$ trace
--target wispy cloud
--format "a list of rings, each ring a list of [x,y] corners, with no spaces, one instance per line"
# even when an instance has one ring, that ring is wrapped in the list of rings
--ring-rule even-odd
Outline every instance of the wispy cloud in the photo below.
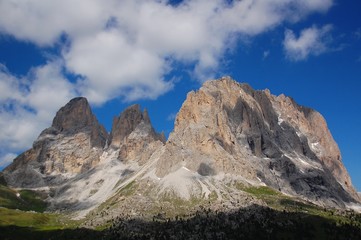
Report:
[[[9,152],[16,152],[28,148],[32,142],[39,134],[42,130],[49,126],[51,120],[55,115],[56,111],[71,98],[76,95],[73,85],[63,78],[61,72],[61,62],[49,62],[48,64],[33,69],[28,76],[18,78],[9,73],[4,66],[0,66],[0,130],[0,159]]]
[[[177,113],[172,113],[168,115],[167,120],[168,121],[174,121],[177,115]]]
[[[270,50],[267,50],[263,52],[263,60],[264,60],[269,57],[270,53]]]
[[[361,39],[361,28],[358,28],[354,33],[354,35],[357,39]]]
[[[358,41],[360,41],[361,39],[361,28],[359,28],[355,31],[354,32],[353,34],[354,36],[357,40]],[[360,55],[357,60],[357,62],[361,62],[361,55]]]
[[[283,44],[285,52],[287,58],[293,61],[299,61],[307,59],[310,56],[317,56],[321,54],[331,50],[330,45],[332,41],[331,30],[332,32],[332,25],[326,25],[320,28],[315,26],[302,30],[298,37],[295,34],[292,30],[287,29],[285,32],[285,38]]]

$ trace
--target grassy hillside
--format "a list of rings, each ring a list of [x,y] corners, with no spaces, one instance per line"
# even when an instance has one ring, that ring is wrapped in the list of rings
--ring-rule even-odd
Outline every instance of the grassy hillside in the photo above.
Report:
[[[0,207],[3,207],[11,209],[16,209],[30,211],[30,210],[38,212],[42,212],[45,211],[47,205],[45,201],[44,200],[46,196],[42,194],[29,190],[20,190],[18,191],[10,188],[4,185],[0,185]]]
[[[0,174],[0,239],[19,240],[27,239],[31,240],[52,239],[62,239],[66,240],[71,239],[84,239],[91,240],[100,238],[102,234],[101,232],[89,229],[79,228],[80,222],[71,220],[66,216],[57,214],[45,213],[47,205],[45,201],[46,196],[45,194],[29,190],[16,190],[8,187]]]
[[[57,239],[61,240],[76,239],[88,239],[86,240],[99,239],[103,233],[90,229],[78,228],[78,223],[70,220],[64,216],[55,214],[28,212],[17,210],[2,208],[0,208],[0,239],[18,240],[29,239],[27,240]]]

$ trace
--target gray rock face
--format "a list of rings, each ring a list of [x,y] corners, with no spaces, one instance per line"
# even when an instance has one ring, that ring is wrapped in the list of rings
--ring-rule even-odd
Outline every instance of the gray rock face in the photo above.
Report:
[[[85,132],[89,133],[91,138],[90,140],[93,147],[98,147],[103,148],[106,142],[108,135],[104,127],[98,123],[98,121],[93,114],[86,98],[82,97],[78,97],[73,99],[67,104],[58,111],[54,119],[53,118],[52,128],[56,129],[60,133],[69,135],[78,133],[79,132]],[[46,134],[46,132],[53,131],[53,129],[48,129],[42,134]]]
[[[75,98],[59,110],[56,115],[50,128],[45,129],[34,143],[32,148],[17,157],[4,171],[4,175],[9,185],[17,187],[39,187],[51,185],[56,185],[62,183],[64,179],[64,174],[77,174],[88,170],[97,164],[108,137],[106,132],[103,126],[99,124],[96,118],[93,114],[87,101],[85,98]]]
[[[205,83],[199,91],[189,93],[175,121],[175,128],[166,145],[166,149],[158,162],[156,174],[161,178],[183,166],[202,175],[229,174],[242,177],[248,180],[265,184],[285,193],[302,197],[317,203],[334,206],[344,206],[344,202],[351,202],[359,200],[347,172],[342,163],[339,150],[328,129],[325,121],[319,113],[311,109],[299,106],[289,97],[271,95],[269,91],[256,91],[246,84],[240,84],[227,77],[218,80],[210,81]]]
[[[119,117],[114,117],[113,124],[109,142],[111,147],[116,149],[120,149],[119,154],[119,159],[123,161],[132,160],[136,159],[142,164],[149,159],[150,155],[161,145],[165,142],[165,138],[163,134],[158,134],[152,126],[147,110],[141,111],[139,105],[132,105],[122,112]]]

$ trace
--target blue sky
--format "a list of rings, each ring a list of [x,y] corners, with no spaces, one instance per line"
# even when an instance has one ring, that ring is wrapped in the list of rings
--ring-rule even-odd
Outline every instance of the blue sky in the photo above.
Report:
[[[361,137],[361,2],[352,0],[271,0],[267,1],[195,0],[191,1],[141,0],[83,0],[75,1],[67,0],[41,1],[30,0],[26,1],[0,1],[0,164],[3,168],[19,153],[31,147],[32,143],[43,129],[49,126],[57,110],[75,96],[87,96],[100,122],[110,131],[112,119],[130,104],[139,103],[148,110],[155,128],[168,134],[173,128],[174,117],[190,90],[198,89],[205,80],[229,75],[240,82],[247,82],[256,89],[269,89],[276,95],[283,93],[294,98],[298,103],[318,110],[326,119],[329,127],[342,152],[343,160],[357,189],[361,191]]]

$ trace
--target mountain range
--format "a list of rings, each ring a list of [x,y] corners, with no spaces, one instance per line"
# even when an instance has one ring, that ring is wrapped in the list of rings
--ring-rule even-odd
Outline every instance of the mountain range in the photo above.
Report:
[[[75,219],[88,219],[87,224],[101,223],[119,216],[153,216],[157,214],[185,213],[200,207],[208,207],[215,211],[249,207],[254,204],[268,206],[270,202],[250,195],[250,189],[262,189],[275,195],[328,208],[361,210],[359,197],[342,162],[341,153],[328,128],[325,119],[317,111],[297,104],[293,99],[282,94],[278,96],[272,95],[269,90],[254,90],[247,84],[241,84],[228,77],[205,82],[199,90],[189,92],[186,99],[176,117],[174,128],[167,139],[153,128],[148,112],[137,105],[130,106],[114,118],[110,134],[96,119],[86,98],[74,98],[57,112],[50,127],[44,130],[34,142],[32,148],[19,155],[2,173],[7,186],[18,189],[29,189],[46,194],[47,211],[67,212]]]

